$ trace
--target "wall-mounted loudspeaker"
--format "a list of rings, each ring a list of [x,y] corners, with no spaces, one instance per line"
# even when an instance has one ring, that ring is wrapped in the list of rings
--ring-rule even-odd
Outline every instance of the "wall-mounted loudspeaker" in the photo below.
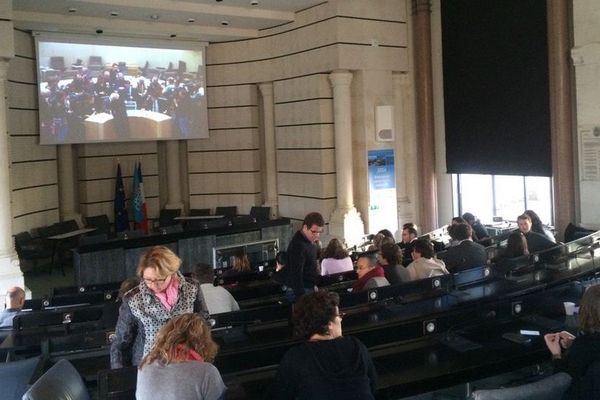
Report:
[[[379,142],[387,142],[394,141],[395,137],[394,130],[394,119],[393,106],[386,105],[388,106],[376,106],[375,115],[375,140]]]

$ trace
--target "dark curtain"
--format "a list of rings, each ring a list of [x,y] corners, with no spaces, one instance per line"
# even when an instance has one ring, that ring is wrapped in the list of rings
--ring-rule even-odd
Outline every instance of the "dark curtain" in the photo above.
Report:
[[[442,30],[447,173],[462,173],[541,176],[551,176],[551,149],[546,12],[546,0],[442,0]]]

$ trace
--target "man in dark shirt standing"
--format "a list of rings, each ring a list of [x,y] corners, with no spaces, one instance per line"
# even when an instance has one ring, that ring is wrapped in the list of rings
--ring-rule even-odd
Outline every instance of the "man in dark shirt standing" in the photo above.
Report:
[[[284,269],[285,271],[285,281],[288,287],[288,296],[289,300],[293,301],[304,294],[308,291],[313,291],[319,279],[317,255],[317,249],[314,243],[318,240],[323,230],[324,220],[321,214],[317,212],[313,212],[306,215],[301,229],[295,233],[287,248],[287,264]]]

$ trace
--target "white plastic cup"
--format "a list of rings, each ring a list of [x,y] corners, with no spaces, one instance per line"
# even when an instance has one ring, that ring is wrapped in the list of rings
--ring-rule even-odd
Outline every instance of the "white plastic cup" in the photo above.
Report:
[[[573,316],[575,311],[575,303],[571,302],[564,302],[565,314],[565,315],[569,316]]]

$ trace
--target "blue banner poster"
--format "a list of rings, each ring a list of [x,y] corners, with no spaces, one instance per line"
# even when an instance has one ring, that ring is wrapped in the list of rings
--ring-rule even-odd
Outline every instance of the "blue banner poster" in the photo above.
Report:
[[[394,155],[393,149],[368,150],[368,168],[369,190],[369,233],[375,233],[382,229],[388,229],[397,236],[398,225],[396,185]]]

